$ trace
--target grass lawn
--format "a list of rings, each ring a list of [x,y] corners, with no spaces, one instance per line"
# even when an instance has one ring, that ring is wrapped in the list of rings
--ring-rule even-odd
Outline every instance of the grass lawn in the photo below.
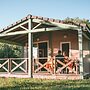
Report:
[[[0,78],[0,90],[90,90],[90,79],[85,80],[87,79],[81,80],[52,80],[38,79],[31,79],[27,78],[29,79],[15,78]]]

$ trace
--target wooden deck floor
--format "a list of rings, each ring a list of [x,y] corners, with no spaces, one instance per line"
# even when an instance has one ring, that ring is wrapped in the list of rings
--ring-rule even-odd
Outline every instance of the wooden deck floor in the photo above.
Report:
[[[42,73],[35,73],[34,75],[33,73],[33,78],[37,78],[46,79],[68,79],[75,80],[80,79],[80,75],[78,73],[77,75],[73,74],[54,74],[50,75],[52,74]]]
[[[80,75],[79,74],[75,75],[77,74],[56,74],[42,73],[34,73],[33,76],[33,78],[37,78],[40,79],[38,78],[43,79],[63,79],[61,80],[66,79],[75,80],[80,79]],[[31,78],[27,75],[29,74],[22,74],[24,73],[19,74],[15,73],[10,74],[4,73],[0,73],[0,77],[4,77],[8,78],[9,77],[22,78]]]

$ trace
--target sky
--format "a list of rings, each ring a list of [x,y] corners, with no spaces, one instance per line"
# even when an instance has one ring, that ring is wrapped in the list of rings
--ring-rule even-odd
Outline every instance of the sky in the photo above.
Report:
[[[0,29],[1,29],[21,19],[25,17],[29,14],[36,15],[34,16],[39,16],[51,18],[58,19],[62,20],[68,17],[73,18],[78,17],[82,19],[84,18],[90,20],[90,0],[0,0]]]

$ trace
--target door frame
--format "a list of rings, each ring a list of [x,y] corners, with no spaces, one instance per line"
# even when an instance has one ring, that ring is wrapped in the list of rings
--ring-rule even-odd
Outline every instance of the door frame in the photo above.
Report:
[[[62,52],[62,44],[68,43],[69,45],[69,57],[71,57],[71,42],[69,41],[65,42],[60,42],[60,49]]]
[[[49,49],[49,41],[47,40],[43,41],[40,41],[32,43],[35,44],[37,44],[37,48],[39,43],[41,43],[47,42],[47,58],[49,55],[48,51]],[[39,56],[39,48],[38,50],[38,58]]]

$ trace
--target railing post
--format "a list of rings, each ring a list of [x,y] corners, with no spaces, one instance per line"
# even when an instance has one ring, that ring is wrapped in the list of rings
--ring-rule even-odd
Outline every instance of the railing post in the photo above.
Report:
[[[80,60],[76,59],[76,74],[79,74],[80,73],[79,68],[79,61]]]
[[[34,57],[32,62],[33,64],[32,63],[33,73],[34,73],[35,66],[34,68],[35,64],[35,60]]]
[[[76,75],[78,74],[78,68],[76,60],[75,63]]]
[[[28,74],[28,64],[27,66],[28,62],[28,58],[24,58],[26,59],[26,71]]]
[[[8,69],[10,75],[11,72],[11,59],[9,57],[8,62]]]
[[[54,56],[53,60],[54,64],[54,74],[56,74],[56,61]]]

